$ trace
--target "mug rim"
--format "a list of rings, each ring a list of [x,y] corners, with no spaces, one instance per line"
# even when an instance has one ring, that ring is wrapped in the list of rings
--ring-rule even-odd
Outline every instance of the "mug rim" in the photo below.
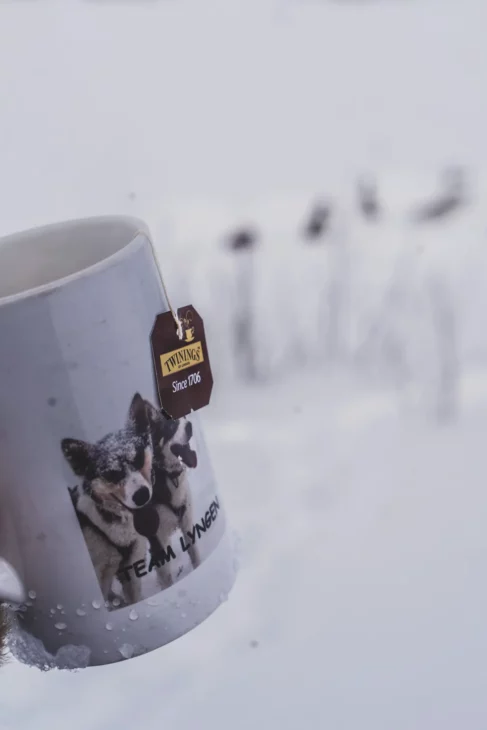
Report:
[[[67,275],[37,286],[29,288],[19,292],[0,297],[0,307],[48,294],[55,290],[61,289],[73,282],[107,269],[116,262],[126,257],[136,247],[137,239],[142,235],[150,242],[150,233],[147,224],[137,217],[128,215],[103,215],[69,219],[53,223],[33,227],[0,237],[0,250],[2,245],[14,239],[34,232],[38,234],[47,233],[63,227],[79,224],[85,225],[96,224],[123,223],[133,227],[132,236],[128,242],[116,251],[96,262]]]

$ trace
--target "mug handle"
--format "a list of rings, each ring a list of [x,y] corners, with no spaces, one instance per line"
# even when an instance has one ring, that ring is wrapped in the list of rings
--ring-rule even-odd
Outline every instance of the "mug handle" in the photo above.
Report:
[[[0,602],[23,603],[26,599],[26,592],[25,587],[19,575],[11,563],[19,564],[20,557],[16,548],[16,536],[14,532],[12,523],[8,518],[8,513],[0,509]]]

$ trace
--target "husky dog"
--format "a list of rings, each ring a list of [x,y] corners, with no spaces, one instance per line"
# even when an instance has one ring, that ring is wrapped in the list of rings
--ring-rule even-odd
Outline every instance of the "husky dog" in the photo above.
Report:
[[[94,444],[67,438],[62,441],[61,448],[74,473],[83,479],[82,486],[70,490],[72,499],[105,601],[113,597],[113,581],[119,571],[146,556],[147,542],[134,528],[133,513],[148,504],[153,496],[153,454],[149,420],[145,402],[138,393],[133,397],[125,427],[106,436]],[[140,581],[132,579],[122,582],[123,595],[126,603],[135,603],[141,599]]]
[[[167,545],[175,530],[180,530],[186,538],[193,527],[193,514],[190,485],[187,476],[187,468],[195,468],[197,464],[197,454],[189,445],[193,434],[191,422],[185,419],[169,420],[157,409],[146,401],[147,411],[150,423],[153,448],[153,470],[154,476],[152,504],[157,511],[159,519],[157,537],[161,545]],[[166,564],[157,569],[159,579],[162,586],[166,587],[173,582],[169,566]],[[201,562],[197,546],[193,543],[187,550],[194,570]]]

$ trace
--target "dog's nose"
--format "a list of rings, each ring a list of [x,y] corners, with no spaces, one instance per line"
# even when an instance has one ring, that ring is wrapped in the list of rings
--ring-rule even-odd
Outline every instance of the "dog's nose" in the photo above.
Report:
[[[192,426],[191,422],[187,421],[186,426],[186,435],[189,441],[192,437],[193,433]]]
[[[144,486],[138,489],[133,495],[132,499],[137,507],[141,507],[149,502],[151,497],[149,489]]]

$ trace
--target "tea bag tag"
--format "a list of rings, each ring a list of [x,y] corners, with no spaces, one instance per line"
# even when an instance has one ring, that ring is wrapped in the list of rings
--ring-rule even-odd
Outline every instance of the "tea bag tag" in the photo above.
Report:
[[[160,314],[156,318],[151,335],[151,343],[160,407],[170,419],[179,419],[209,404],[213,382],[202,318],[191,304],[178,309],[176,318],[172,311]]]

